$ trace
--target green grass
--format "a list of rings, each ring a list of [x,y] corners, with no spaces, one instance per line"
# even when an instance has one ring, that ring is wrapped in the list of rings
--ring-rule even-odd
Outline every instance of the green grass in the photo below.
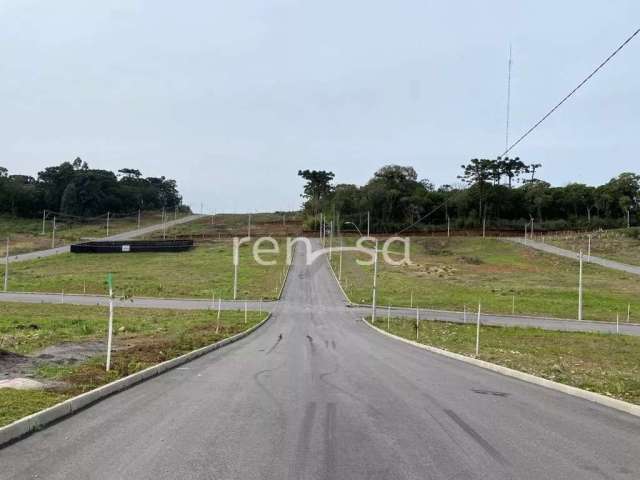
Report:
[[[38,360],[35,378],[53,380],[62,383],[53,391],[18,391],[6,388],[0,389],[0,426],[57,403],[65,399],[156,364],[228,337],[255,325],[265,317],[266,313],[248,312],[246,324],[243,311],[222,311],[219,324],[215,312],[121,308],[116,310],[114,321],[114,348],[111,372],[104,371],[105,359],[103,355],[95,356],[84,362],[73,364],[61,364]],[[50,345],[63,345],[65,341],[77,344],[93,340],[105,340],[107,324],[107,308],[90,306],[12,304],[2,303],[0,307],[0,336],[3,342],[0,348],[21,354],[30,353]]]
[[[546,243],[577,252],[581,250],[586,256],[588,249],[588,237],[591,236],[591,254],[600,257],[632,265],[640,265],[640,236],[631,234],[639,231],[636,229],[622,229],[602,232],[570,234],[545,235],[544,240]],[[539,241],[543,238],[535,238]]]
[[[105,339],[107,330],[108,307],[94,306],[27,304],[5,302],[0,304],[0,349],[6,350],[22,354],[27,354],[48,346],[62,343]],[[114,323],[115,338],[130,338],[141,335],[175,335],[187,329],[204,327],[216,322],[216,312],[204,310],[181,310],[134,308],[115,308]],[[244,312],[221,310],[221,320],[243,318]],[[249,320],[259,314],[254,312],[249,312]],[[121,327],[125,327],[123,332],[117,332]]]
[[[592,333],[560,332],[531,328],[482,326],[480,337],[480,354],[477,358],[548,379],[630,402],[640,404],[640,338],[632,336]],[[468,356],[475,356],[476,326],[446,322],[421,321],[419,328],[419,342]],[[391,318],[389,329],[391,333],[411,340],[416,340],[415,320]],[[376,326],[387,331],[387,319],[377,320]]]
[[[228,241],[198,247],[186,252],[94,254],[63,254],[32,261],[11,264],[9,291],[53,292],[106,294],[105,280],[108,273],[113,273],[115,293],[120,296],[177,297],[210,298],[214,291],[216,298],[233,299],[233,278],[232,243]],[[262,254],[263,260],[276,260],[276,265],[262,266],[255,261],[252,254],[252,244],[243,244],[240,248],[240,260],[238,272],[238,299],[259,298],[272,299],[277,297],[284,277],[286,252],[284,242],[280,242],[280,254]]]
[[[33,391],[17,390],[4,388],[0,390],[0,427],[9,424],[16,420],[34,413],[54,405],[68,398],[68,394],[44,391]]]
[[[29,219],[13,217],[2,215],[0,219],[0,241],[10,237],[10,254],[16,254],[52,248],[52,218],[48,218],[45,224],[45,234],[42,236],[42,222],[40,218]],[[106,223],[106,217],[86,223],[78,223],[58,218],[56,224],[55,246],[61,246],[77,242],[83,239],[100,238],[107,236]],[[137,214],[132,216],[119,218],[115,217],[110,218],[109,227],[109,235],[126,232],[137,228]],[[154,211],[142,212],[141,219],[141,227],[157,224],[161,223],[161,212]],[[0,243],[1,250],[4,254],[4,243]],[[170,213],[169,220],[173,220],[174,216]],[[178,218],[185,215],[179,213]]]
[[[378,283],[378,301],[379,305],[410,306],[413,292],[413,307],[461,310],[465,304],[469,308],[476,308],[479,301],[485,313],[511,314],[515,295],[515,314],[541,315],[565,318],[577,318],[577,293],[578,265],[575,261],[530,249],[520,245],[487,238],[459,237],[411,238],[411,266],[393,266],[385,264],[380,256]],[[631,303],[631,321],[640,321],[640,285],[636,276],[588,264],[584,268],[584,319],[615,321],[617,311],[626,322],[627,305]],[[368,258],[361,253],[343,253],[342,284],[351,300],[358,303],[370,303],[373,267],[357,265],[356,258]],[[334,255],[332,264],[338,272],[338,255]]]

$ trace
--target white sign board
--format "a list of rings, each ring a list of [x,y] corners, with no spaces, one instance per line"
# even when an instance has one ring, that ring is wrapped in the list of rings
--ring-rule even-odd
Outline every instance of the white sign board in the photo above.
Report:
[[[130,245],[122,245],[122,252],[130,252]]]

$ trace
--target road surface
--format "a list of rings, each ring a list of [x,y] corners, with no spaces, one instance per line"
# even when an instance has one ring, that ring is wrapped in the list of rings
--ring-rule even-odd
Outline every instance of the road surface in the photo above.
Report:
[[[26,261],[70,252],[70,246],[66,245],[50,249],[25,253],[11,256],[9,258],[9,263]],[[163,229],[162,223],[149,226],[98,239],[97,241],[110,241],[127,240],[152,233]],[[166,223],[166,228],[170,228],[173,226],[193,221],[202,215],[189,215]],[[4,257],[0,259],[0,265],[5,265],[6,261]]]
[[[484,325],[536,327],[548,330],[597,332],[604,333],[616,333],[616,324],[609,322],[583,321],[527,316],[501,316],[482,313],[481,321]],[[51,304],[97,305],[108,306],[108,297],[103,295],[84,295],[53,293],[38,293],[0,292],[0,302]],[[133,298],[125,300],[116,299],[114,303],[116,308],[141,308],[195,310],[217,308],[217,299],[214,305],[207,299],[195,299]],[[465,318],[462,312],[420,309],[420,318],[464,323]],[[261,301],[249,300],[246,306],[251,310],[273,311],[277,307],[278,301]],[[619,333],[629,335],[640,335],[640,324],[620,322]],[[246,303],[242,300],[223,300],[220,305],[222,310],[243,310]],[[403,308],[392,308],[391,316],[415,318],[416,313],[415,309]],[[350,309],[353,314],[361,317],[371,315],[371,307],[357,306]],[[386,306],[379,306],[378,311],[379,318],[385,318],[387,314]],[[469,310],[466,319],[467,323],[475,321],[475,314]]]
[[[380,335],[361,322],[357,311],[347,308],[324,259],[304,266],[304,249],[298,249],[285,289],[270,321],[247,338],[112,397],[9,446],[0,451],[0,476],[4,479],[242,479],[395,479],[637,479],[640,471],[640,418],[424,351]]]
[[[506,240],[525,245],[538,250],[572,259],[577,261],[579,258],[578,253],[552,245],[528,239],[525,242],[523,238],[507,238]],[[640,275],[640,266],[631,265],[610,260],[604,258],[591,255],[589,261],[591,263],[599,265],[604,267],[629,273],[636,275]],[[587,260],[586,251],[583,257],[585,263]]]

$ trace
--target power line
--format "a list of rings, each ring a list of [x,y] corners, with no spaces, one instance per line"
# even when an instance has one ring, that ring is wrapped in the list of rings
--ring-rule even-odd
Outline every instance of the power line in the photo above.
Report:
[[[640,32],[640,27],[630,36],[614,51],[583,80],[557,104],[536,123],[530,128],[499,156],[503,157],[510,151],[532,132],[552,114],[580,88],[585,84],[618,53]]]

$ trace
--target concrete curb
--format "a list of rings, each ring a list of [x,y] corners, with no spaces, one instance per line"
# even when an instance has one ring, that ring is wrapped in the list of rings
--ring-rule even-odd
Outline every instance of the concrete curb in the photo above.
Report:
[[[496,373],[550,389],[573,396],[581,398],[620,411],[636,416],[640,417],[640,405],[633,404],[575,387],[563,384],[495,364],[445,350],[423,344],[394,335],[368,323],[364,317],[362,320],[366,325],[380,333],[389,337],[403,342],[413,346],[469,364],[492,371]]]
[[[0,448],[10,442],[15,441],[56,421],[73,414],[80,410],[93,404],[106,397],[129,388],[137,384],[227,345],[235,342],[247,336],[267,322],[271,317],[271,312],[263,320],[249,329],[215,343],[206,346],[192,351],[175,358],[160,363],[123,378],[119,379],[80,395],[64,401],[46,409],[17,420],[10,424],[0,428]]]
[[[616,326],[616,321],[588,320],[583,320],[555,317],[527,315],[488,313],[481,313],[481,318],[488,318],[492,317],[510,319],[520,319],[541,320],[563,322],[574,322],[580,324],[590,324]],[[420,313],[432,313],[436,314],[441,313],[457,315],[463,315],[463,311],[448,310],[401,306],[391,306],[391,310],[411,310],[413,313],[407,315],[414,315],[416,308],[420,309]],[[371,304],[350,303],[349,307],[372,308]],[[640,326],[640,323],[620,321],[620,326]],[[376,307],[387,309],[387,306],[380,304]],[[472,315],[474,310],[467,310],[467,314]]]
[[[326,259],[329,266],[329,268],[333,276],[335,281],[339,287],[340,291],[341,291],[343,296],[346,301],[347,306],[353,306],[353,304],[346,293],[341,284],[332,266],[328,255],[325,255]]]
[[[276,300],[277,301],[281,300],[284,289],[287,282],[288,277],[292,267],[293,261],[294,256],[296,251],[297,243],[294,243],[293,246],[291,254],[292,260],[292,262],[288,265],[285,276],[283,280],[283,282],[280,288],[278,296]]]

